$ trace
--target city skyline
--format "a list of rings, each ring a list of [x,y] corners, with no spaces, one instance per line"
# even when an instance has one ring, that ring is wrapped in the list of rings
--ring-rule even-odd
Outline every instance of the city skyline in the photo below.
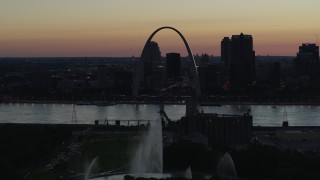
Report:
[[[133,2],[111,0],[107,1],[98,0],[92,1],[79,0],[46,2],[38,0],[31,0],[27,2],[20,2],[13,0],[1,2],[0,11],[0,20],[2,24],[0,28],[0,57],[47,56],[112,56],[116,57],[131,56],[140,56],[144,43],[153,31],[162,26],[173,26],[183,33],[190,44],[194,54],[206,53],[220,56],[220,41],[225,37],[234,34],[251,34],[254,39],[254,48],[256,55],[295,56],[301,43],[317,43],[320,32],[320,24],[316,23],[320,13],[317,9],[320,4],[318,0],[309,0],[308,3],[296,0],[285,0],[280,2],[275,0],[258,2],[251,0],[238,1],[204,0],[195,2],[190,0],[180,1],[156,1],[138,0]],[[186,56],[187,52],[182,42],[176,34],[170,31],[163,31],[155,36],[154,41],[158,42],[162,55],[169,52],[179,52],[182,56]]]

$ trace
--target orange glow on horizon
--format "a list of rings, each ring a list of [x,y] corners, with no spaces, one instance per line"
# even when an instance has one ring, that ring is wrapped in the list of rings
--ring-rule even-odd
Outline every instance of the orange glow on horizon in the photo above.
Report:
[[[8,37],[4,38],[0,43],[1,55],[2,57],[9,56],[113,56],[117,57],[132,56],[140,56],[144,44],[148,37],[153,31],[153,30],[148,33],[143,31],[142,33],[135,33],[131,34],[123,32],[107,34],[99,33],[66,33],[61,36],[51,35],[36,36],[36,37],[27,34],[26,36],[16,36],[12,38]],[[256,51],[256,55],[272,55],[295,56],[299,45],[306,42],[313,43],[312,37],[308,36],[305,37],[301,36],[297,33],[292,35],[297,37],[295,40],[282,34],[267,34],[259,33],[255,34],[248,32],[243,33],[253,35],[254,45],[254,50]],[[207,35],[209,34],[193,33],[184,33],[184,35],[192,49],[194,54],[200,54],[205,53],[216,56],[220,56],[220,42],[224,36],[230,37],[234,34],[238,34],[242,32],[221,35],[223,34],[214,35],[214,33]],[[158,43],[163,56],[169,52],[179,52],[186,57],[187,53],[183,43],[179,36],[173,32],[167,31],[163,31],[156,35],[153,40]]]
[[[309,0],[308,3],[296,0],[287,0],[279,1],[275,0],[263,1],[245,0],[241,1],[205,0],[194,1],[190,0],[178,1],[165,0],[152,2],[147,0],[126,1],[118,0],[98,1],[76,0],[65,1],[59,0],[47,2],[39,0],[20,1],[15,0],[1,2],[0,11],[0,57],[25,56],[130,56],[140,56],[144,43],[152,32],[156,29],[163,26],[171,26],[177,28],[186,38],[194,54],[208,53],[216,56],[220,56],[220,41],[226,36],[230,37],[235,34],[245,33],[253,36],[255,50],[257,55],[274,55],[295,56],[299,46],[303,43],[315,43],[320,33],[320,24],[317,23],[320,16],[320,12],[317,8],[320,4],[319,0]],[[155,36],[154,41],[158,42],[163,56],[168,52],[179,52],[183,55],[187,54],[184,46],[178,35],[170,31],[165,30]]]

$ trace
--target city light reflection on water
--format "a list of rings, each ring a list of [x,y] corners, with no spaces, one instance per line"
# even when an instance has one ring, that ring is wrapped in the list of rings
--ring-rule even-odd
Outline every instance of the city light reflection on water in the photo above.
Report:
[[[249,108],[253,117],[253,125],[270,126],[281,126],[283,119],[283,115],[286,110],[287,114],[287,119],[290,126],[320,126],[320,113],[318,110],[320,106],[309,106],[293,105],[289,106],[253,105],[225,105],[221,106],[201,106],[200,109],[207,113],[230,114],[236,114],[241,115],[248,112]],[[63,104],[59,105],[55,104],[22,104],[8,104],[2,103],[0,107],[0,123],[67,123],[71,123],[73,109],[71,104]],[[78,123],[93,124],[94,120],[102,120],[106,119],[111,120],[154,120],[159,118],[159,106],[150,104],[146,105],[122,104],[118,104],[113,106],[96,106],[92,105],[80,106],[76,106],[77,118]],[[185,105],[165,105],[164,107],[167,114],[172,120],[176,120],[185,115]]]

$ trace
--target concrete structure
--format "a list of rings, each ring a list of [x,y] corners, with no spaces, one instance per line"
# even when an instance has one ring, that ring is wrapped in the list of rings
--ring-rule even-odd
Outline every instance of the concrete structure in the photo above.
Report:
[[[320,132],[318,131],[310,131],[292,130],[279,130],[277,131],[276,132],[276,137],[280,139],[278,140],[291,141],[320,141]]]
[[[189,134],[194,133],[200,133],[206,135],[208,138],[209,145],[220,144],[239,145],[248,144],[252,137],[252,117],[250,114],[250,110],[246,113],[242,115],[226,115],[224,114],[220,115],[216,113],[206,113],[198,111],[199,107],[195,99],[189,98],[186,103],[186,116],[181,118],[182,123],[182,129],[185,133]]]
[[[252,137],[252,116],[246,115],[241,116],[239,115],[229,115],[207,114],[202,114],[200,113],[197,117],[197,122],[198,120],[197,127],[198,131],[203,133],[203,134],[207,135],[210,144],[220,143],[236,145],[241,144],[245,144],[249,143]]]
[[[221,115],[214,113],[199,113],[190,118],[185,117],[181,119],[186,130],[190,133],[196,132],[201,133],[207,136],[209,144],[213,145],[222,143],[223,144],[235,145],[248,144],[252,137],[252,118],[249,114],[239,115]]]

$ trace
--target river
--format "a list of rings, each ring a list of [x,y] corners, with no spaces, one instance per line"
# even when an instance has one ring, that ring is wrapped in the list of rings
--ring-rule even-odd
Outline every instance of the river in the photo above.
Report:
[[[266,105],[224,105],[220,106],[202,106],[199,108],[208,113],[231,114],[236,114],[240,115],[247,112],[249,108],[253,117],[253,125],[268,126],[280,126],[285,118],[288,121],[290,126],[320,126],[320,106],[292,105],[280,105],[276,106]],[[21,103],[0,103],[0,123],[33,123],[56,124],[70,124],[72,121],[72,116],[74,108],[72,104],[43,104]],[[159,105],[150,105],[118,104],[113,106],[98,106],[92,105],[76,106],[77,123],[82,124],[93,124],[95,120],[105,121],[105,119],[112,120],[153,120],[159,118]],[[177,120],[181,117],[185,115],[185,105],[165,105],[164,109],[169,117],[173,120]],[[285,111],[288,117],[284,118]]]

